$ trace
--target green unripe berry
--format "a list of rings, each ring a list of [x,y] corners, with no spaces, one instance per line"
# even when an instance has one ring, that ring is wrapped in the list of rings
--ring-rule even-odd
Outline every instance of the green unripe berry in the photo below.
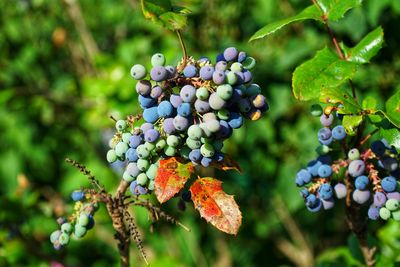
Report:
[[[228,120],[230,115],[230,112],[229,111],[225,109],[222,109],[217,112],[217,117],[221,120]]]
[[[86,227],[79,225],[75,225],[74,230],[74,234],[77,238],[81,238],[82,237],[86,234],[87,230]]]
[[[127,125],[127,124],[125,120],[118,120],[115,125],[115,126],[118,131],[122,131],[126,129]]]
[[[69,233],[67,234],[71,233],[73,228],[71,224],[67,222],[68,223],[63,223],[61,226],[61,231],[65,233]]]
[[[136,149],[137,154],[140,159],[144,159],[149,157],[150,153],[143,144],[141,145],[139,145]]]
[[[180,153],[181,157],[183,157],[185,159],[189,159],[189,155],[191,151],[191,149],[189,147],[185,146],[182,149],[181,147]]]
[[[132,135],[131,133],[127,132],[125,133],[123,133],[122,136],[122,141],[126,143],[129,143],[129,140]]]
[[[50,239],[51,243],[56,243],[54,242],[58,241],[59,238],[62,233],[60,230],[55,230],[57,231],[53,231],[50,236]]]
[[[254,68],[256,64],[256,60],[255,59],[251,57],[247,57],[242,63],[243,67],[249,70],[253,69]]]
[[[89,222],[89,218],[88,218],[87,214],[83,213],[81,213],[78,218],[77,220],[77,224],[82,226],[86,226]]]
[[[154,181],[150,181],[147,188],[149,189],[147,190],[152,190],[150,191],[154,190],[154,185],[155,187]]]
[[[233,91],[233,89],[231,85],[227,84],[224,84],[217,87],[217,91],[216,92],[219,97],[224,100],[228,100],[232,97]]]
[[[147,73],[147,72],[144,66],[140,64],[137,64],[133,66],[130,71],[132,77],[136,80],[140,80],[146,77]]]
[[[235,72],[239,72],[242,71],[242,67],[243,68],[241,63],[237,62],[235,62],[231,65],[230,69]]]
[[[235,75],[234,71],[231,71],[227,73],[226,76],[226,80],[228,84],[233,85],[237,83],[238,78],[236,74]]]
[[[167,137],[167,141],[166,141],[168,146],[175,147],[177,147],[179,145],[180,139],[178,136],[174,135],[170,135]]]
[[[58,240],[60,241],[58,242],[62,245],[66,245],[68,244],[70,239],[69,234],[68,234],[64,232],[64,233],[61,234]]]
[[[386,203],[385,202],[385,207],[390,211],[396,211],[399,207],[399,201],[395,199],[388,199]]]
[[[108,151],[106,157],[106,158],[109,163],[112,163],[116,161],[117,160],[117,156],[115,150],[113,149],[109,150]]]
[[[207,88],[203,87],[201,87],[196,90],[196,97],[201,100],[207,100],[209,96],[209,92]]]
[[[201,144],[202,143],[198,140],[195,140],[188,137],[186,140],[186,143],[189,148],[193,150],[194,149],[200,148]]]
[[[176,153],[176,148],[168,145],[164,148],[164,153],[168,156],[174,156]]]
[[[203,133],[202,128],[201,130],[200,126],[196,125],[191,125],[188,129],[187,133],[188,133],[189,138],[196,140],[200,139],[202,137]]]
[[[390,218],[391,214],[391,213],[387,208],[383,207],[381,209],[380,207],[379,213],[380,217],[384,220],[388,220]]]
[[[139,160],[138,158],[137,165],[138,169],[141,171],[146,171],[149,167],[150,164],[148,160],[140,158]]]
[[[316,117],[320,117],[322,115],[323,111],[322,107],[318,104],[313,104],[312,106],[311,104],[310,111],[311,115]]]
[[[257,95],[261,93],[261,89],[259,85],[255,84],[252,84],[248,86],[244,93],[248,96],[252,96]]]
[[[206,143],[201,146],[200,151],[202,155],[202,156],[207,157],[213,157],[215,153],[215,151],[214,147],[210,144]]]
[[[124,155],[129,148],[127,143],[123,142],[120,142],[116,145],[115,150],[116,156],[120,157],[124,156]]]
[[[144,146],[146,150],[150,152],[154,150],[156,147],[157,146],[153,143],[147,142],[145,142]]]
[[[156,144],[156,146],[155,144],[157,150],[159,150],[163,149],[166,145],[166,141],[163,139],[159,139]]]
[[[147,175],[144,173],[140,173],[137,178],[136,180],[139,185],[143,186],[147,183],[148,179]]]
[[[360,153],[358,149],[355,148],[351,149],[348,153],[348,158],[351,160],[356,160],[360,158]]]
[[[166,62],[165,56],[164,55],[160,53],[157,53],[152,56],[151,61],[152,66],[164,66]]]
[[[123,176],[122,175],[123,180],[128,181],[126,182],[130,182],[134,180],[134,176],[133,178],[130,174],[129,175],[127,171],[124,171]]]
[[[155,180],[154,179],[157,173],[158,168],[157,164],[151,164],[147,171],[146,172],[147,177],[151,180]]]

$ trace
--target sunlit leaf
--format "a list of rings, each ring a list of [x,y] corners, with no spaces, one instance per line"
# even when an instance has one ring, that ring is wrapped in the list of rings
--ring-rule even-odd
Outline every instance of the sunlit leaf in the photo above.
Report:
[[[338,56],[327,48],[322,49],[315,56],[298,67],[293,74],[292,82],[293,92],[297,99],[303,101],[311,100],[319,98],[322,90],[326,90],[328,88],[336,88],[338,87],[349,79],[352,78],[355,73],[357,68],[357,64],[340,59]]]
[[[186,182],[194,170],[194,166],[191,162],[187,163],[182,163],[180,159],[173,157],[168,158],[160,160],[159,165],[155,179],[155,187],[154,191],[157,198],[160,203],[164,203],[171,198],[181,190],[184,186]]]
[[[386,113],[389,120],[398,128],[400,128],[400,87],[398,87],[394,95],[391,96],[387,101],[385,107],[386,105]]]
[[[339,109],[339,113],[344,114],[357,114],[362,111],[361,107],[359,105],[350,94],[346,92],[343,88],[337,87],[335,88],[325,88],[321,90],[320,99],[320,101],[325,103],[332,104],[339,104],[343,106]]]
[[[308,19],[321,20],[321,15],[319,11],[316,6],[312,5],[305,9],[297,15],[292,17],[286,18],[285,19],[268,24],[259,30],[251,37],[249,41],[253,41],[264,37],[275,32],[285,26],[291,23],[299,21],[308,20]]]
[[[336,21],[342,18],[347,11],[355,7],[359,6],[362,2],[362,0],[316,0],[321,10],[328,19],[332,21]]]
[[[187,9],[182,7],[172,6],[171,1],[167,0],[156,1],[154,0],[141,0],[142,9],[143,15],[144,13],[145,18],[149,19],[156,23],[157,23],[166,28],[172,30],[180,30],[187,25],[187,15],[191,12]]]
[[[233,196],[226,194],[222,189],[222,182],[213,178],[207,177],[197,179],[190,188],[191,193],[195,208],[200,212],[200,215],[218,229],[229,234],[233,234],[236,235],[242,222],[242,216],[238,206],[235,201]]]
[[[345,115],[343,118],[342,124],[345,129],[346,133],[349,135],[355,135],[357,128],[361,123],[363,120],[363,116],[359,115],[354,115],[356,116],[350,115]]]
[[[371,32],[366,36],[353,48],[345,50],[346,58],[349,61],[361,63],[367,63],[372,57],[376,55],[381,48],[384,41],[383,37],[384,33],[381,27],[378,28]]]

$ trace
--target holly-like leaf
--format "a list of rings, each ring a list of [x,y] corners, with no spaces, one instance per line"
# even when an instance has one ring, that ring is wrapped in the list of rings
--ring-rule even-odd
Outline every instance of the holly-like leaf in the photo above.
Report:
[[[233,196],[225,193],[222,189],[222,182],[216,179],[208,177],[200,178],[195,181],[190,188],[193,203],[195,207],[200,213],[200,215],[218,229],[226,233],[236,235],[242,222],[242,216],[239,207],[235,201]]]
[[[371,96],[368,96],[364,98],[362,102],[362,107],[364,110],[368,110],[372,112],[376,110],[377,106],[377,102],[376,98]]]
[[[254,40],[263,38],[275,32],[285,26],[291,23],[299,21],[308,20],[308,19],[321,20],[321,15],[317,7],[313,5],[311,5],[295,16],[287,18],[268,24],[253,34],[249,41],[254,41]]]
[[[172,6],[171,1],[167,0],[141,0],[142,9],[143,15],[144,13],[145,18],[149,19],[156,23],[157,23],[166,28],[172,30],[180,30],[186,26],[187,22],[187,15],[191,12],[187,9],[182,7]]]
[[[361,123],[363,120],[363,116],[359,115],[345,115],[343,118],[342,124],[347,134],[352,136],[355,135],[357,128]]]
[[[321,91],[330,88],[336,88],[338,87],[349,79],[353,77],[357,69],[357,64],[340,59],[338,56],[327,48],[322,49],[315,56],[298,67],[296,69],[293,74],[292,83],[294,96],[299,100],[304,101],[316,99],[320,98]]]
[[[347,11],[355,7],[359,6],[362,2],[362,0],[316,0],[316,1],[319,6],[321,10],[328,19],[332,21],[336,21],[342,18]]]
[[[194,166],[191,162],[187,163],[183,163],[181,159],[174,157],[169,158],[160,160],[159,165],[154,182],[155,182],[155,186],[154,191],[157,198],[160,203],[164,203],[171,198],[181,190],[184,186],[186,182],[194,170]]]
[[[355,101],[353,97],[342,88],[338,87],[334,87],[336,88],[327,88],[321,89],[320,100],[321,102],[329,104],[339,104],[343,106],[339,108],[338,112],[341,114],[356,114],[361,113],[362,109],[359,104]]]
[[[387,140],[389,144],[395,146],[395,147],[399,152],[400,150],[400,131],[398,128],[394,127],[392,123],[387,119],[383,119],[377,126],[380,128],[379,133],[381,138],[383,138]]]
[[[383,37],[384,33],[381,27],[374,30],[367,35],[354,47],[350,49],[346,48],[345,51],[346,60],[359,63],[368,63],[371,58],[376,55],[381,48],[384,41]]]
[[[228,155],[224,155],[224,159],[220,162],[214,162],[213,161],[212,166],[218,169],[220,169],[224,171],[230,170],[234,170],[240,173],[242,172],[242,171],[238,163],[234,160]]]
[[[398,128],[400,128],[400,87],[398,87],[394,95],[391,96],[387,101],[385,105],[386,107],[386,114],[391,123]]]
[[[155,20],[161,15],[166,12],[170,11],[172,8],[171,1],[167,0],[141,0],[142,11],[145,17],[145,18]]]

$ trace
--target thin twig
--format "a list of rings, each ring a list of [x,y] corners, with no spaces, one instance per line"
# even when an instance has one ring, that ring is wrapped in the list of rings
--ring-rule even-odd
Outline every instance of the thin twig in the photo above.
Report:
[[[377,129],[375,129],[370,133],[363,139],[360,141],[359,146],[361,146],[366,142],[370,139],[369,138],[379,131],[378,127]]]
[[[342,60],[347,60],[344,55],[337,41],[336,37],[331,28],[328,21],[328,18],[321,8],[315,0],[312,0],[313,3],[318,9],[322,14],[322,16],[321,16],[327,28],[329,34],[331,38],[333,44],[339,56]],[[349,80],[349,84],[351,88],[353,99],[357,101],[356,91],[354,86],[351,80]]]
[[[187,61],[187,53],[185,45],[182,37],[181,34],[180,30],[178,30],[176,31],[179,41],[179,42],[183,52],[183,62],[181,66],[180,65],[180,70],[178,72],[182,70],[183,70],[186,65]]]
[[[82,173],[86,176],[87,176],[89,180],[93,185],[94,186],[98,188],[100,193],[106,193],[106,191],[102,185],[100,185],[100,182],[96,179],[94,175],[91,174],[91,173],[85,166],[74,160],[69,158],[66,158],[65,161],[78,169]]]

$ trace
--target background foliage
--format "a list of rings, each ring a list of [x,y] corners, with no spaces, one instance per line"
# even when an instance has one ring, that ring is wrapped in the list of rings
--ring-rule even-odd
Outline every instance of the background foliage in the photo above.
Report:
[[[69,266],[116,266],[118,260],[110,223],[103,208],[96,215],[96,227],[81,241],[71,243],[65,251],[54,251],[47,237],[56,228],[55,217],[67,214],[71,207],[68,203],[70,192],[86,182],[77,171],[63,162],[67,156],[85,163],[109,190],[115,187],[119,179],[117,165],[112,172],[105,160],[106,141],[112,132],[113,122],[108,118],[110,114],[118,118],[139,111],[133,82],[128,73],[134,63],[148,64],[153,53],[162,51],[170,63],[176,63],[182,55],[175,34],[145,20],[141,12],[140,2],[132,0],[119,1],[103,0],[72,1],[17,0],[0,2],[0,191],[0,266],[47,266],[58,261]],[[269,102],[271,109],[260,121],[246,125],[235,132],[225,149],[241,164],[244,174],[216,172],[215,176],[225,181],[225,191],[235,195],[243,213],[243,225],[237,237],[228,236],[207,225],[189,204],[184,212],[178,210],[176,200],[164,207],[191,228],[191,234],[176,226],[160,223],[155,226],[155,232],[150,234],[146,211],[139,209],[135,210],[152,266],[257,266],[308,265],[314,258],[316,266],[358,266],[363,261],[355,238],[346,230],[343,211],[336,209],[315,214],[306,212],[293,181],[295,173],[313,154],[318,141],[313,134],[318,130],[318,121],[308,114],[309,104],[296,102],[291,92],[291,74],[296,66],[330,43],[329,37],[322,26],[311,22],[289,26],[276,35],[251,43],[246,42],[254,32],[269,22],[294,15],[311,2],[300,0],[285,1],[273,0],[229,1],[223,0],[187,0],[180,4],[193,11],[188,20],[189,26],[183,33],[189,53],[197,57],[204,55],[212,58],[226,47],[235,45],[258,60],[255,76]],[[362,66],[353,80],[361,98],[372,96],[381,104],[399,88],[400,58],[398,28],[400,21],[400,1],[369,0],[361,7],[351,10],[341,22],[331,25],[339,38],[351,47],[367,33],[381,25],[385,33],[385,46],[369,65]],[[391,222],[382,228],[378,223],[370,223],[371,242],[378,244],[378,266],[389,266],[400,260],[400,252],[398,224]],[[135,265],[145,265],[136,250],[132,249]]]

